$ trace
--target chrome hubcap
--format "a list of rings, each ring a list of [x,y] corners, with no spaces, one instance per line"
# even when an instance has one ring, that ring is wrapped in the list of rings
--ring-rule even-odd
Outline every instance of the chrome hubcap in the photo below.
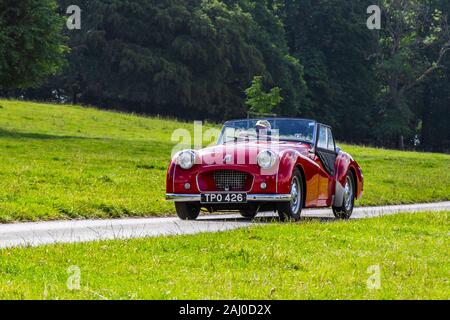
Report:
[[[353,184],[350,177],[347,177],[344,191],[344,205],[346,210],[349,211],[352,209],[353,203]]]
[[[291,204],[291,208],[293,213],[297,213],[299,211],[301,204],[301,194],[300,183],[298,177],[294,177],[291,186],[291,198],[292,196]]]

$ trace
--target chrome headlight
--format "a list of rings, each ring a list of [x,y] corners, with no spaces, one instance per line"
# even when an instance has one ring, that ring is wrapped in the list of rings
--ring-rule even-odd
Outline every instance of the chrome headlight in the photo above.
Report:
[[[196,157],[196,155],[195,151],[191,150],[187,150],[180,152],[177,157],[177,163],[181,168],[186,170],[190,169],[194,166]]]
[[[265,150],[261,152],[260,152],[257,157],[257,162],[259,166],[263,169],[269,169],[273,167],[275,165],[277,157],[276,153],[270,150]]]

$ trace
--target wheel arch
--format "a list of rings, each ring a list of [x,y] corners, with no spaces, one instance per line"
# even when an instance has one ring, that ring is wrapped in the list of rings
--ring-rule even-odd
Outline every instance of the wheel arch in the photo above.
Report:
[[[350,166],[347,172],[351,172],[352,174],[353,181],[354,185],[354,190],[356,196],[358,192],[358,182],[357,173],[354,167],[352,166]]]
[[[302,185],[304,193],[304,199],[305,201],[308,190],[308,182],[311,177],[311,175],[314,171],[314,167],[318,165],[314,163],[314,162],[297,152],[293,150],[289,150],[284,152],[281,159],[279,168],[277,181],[278,185],[278,193],[290,193],[290,185],[292,177],[292,174],[296,168],[300,171],[302,180]]]
[[[306,208],[305,207],[307,192],[307,186],[305,173],[301,163],[297,162],[297,163],[294,168],[299,170],[299,171],[301,175],[303,191],[302,198],[302,208]]]
[[[343,202],[344,196],[344,189],[343,185],[341,182],[341,179],[343,183],[347,176],[349,172],[351,172],[354,186],[355,197],[357,196],[358,192],[359,183],[358,182],[358,178],[356,170],[353,165],[349,164],[348,165],[343,175],[342,173],[338,176],[336,176],[335,187],[335,193],[333,202],[333,206],[336,207],[341,207]]]

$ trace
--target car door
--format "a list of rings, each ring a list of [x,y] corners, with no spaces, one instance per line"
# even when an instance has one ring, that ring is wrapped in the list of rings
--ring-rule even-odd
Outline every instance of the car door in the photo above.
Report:
[[[316,148],[316,152],[325,170],[330,176],[334,176],[335,164],[337,156],[334,139],[331,130],[331,128],[320,124],[318,131],[318,135]]]
[[[333,177],[335,173],[335,164],[337,156],[334,139],[330,127],[320,124],[319,123],[318,128],[316,148],[316,154],[322,171],[320,175],[319,186],[319,202],[325,200],[328,202],[330,195],[330,188]],[[324,203],[319,203],[319,205],[327,205]]]

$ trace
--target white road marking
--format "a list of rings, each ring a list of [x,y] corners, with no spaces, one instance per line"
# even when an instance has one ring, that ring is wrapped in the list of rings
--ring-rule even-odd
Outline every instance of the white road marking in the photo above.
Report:
[[[278,220],[275,213],[262,213],[253,221],[247,221],[237,214],[215,215],[203,215],[196,221],[182,221],[175,217],[163,218],[130,219],[112,220],[98,220],[64,221],[8,224],[0,225],[0,248],[6,248],[24,246],[39,246],[48,244],[84,242],[104,240],[120,239],[141,238],[171,235],[194,234],[208,232],[219,232],[252,226]],[[450,211],[450,201],[437,203],[356,208],[352,219],[370,218],[406,212],[435,211]],[[331,209],[309,209],[302,212],[302,218],[334,219]]]

